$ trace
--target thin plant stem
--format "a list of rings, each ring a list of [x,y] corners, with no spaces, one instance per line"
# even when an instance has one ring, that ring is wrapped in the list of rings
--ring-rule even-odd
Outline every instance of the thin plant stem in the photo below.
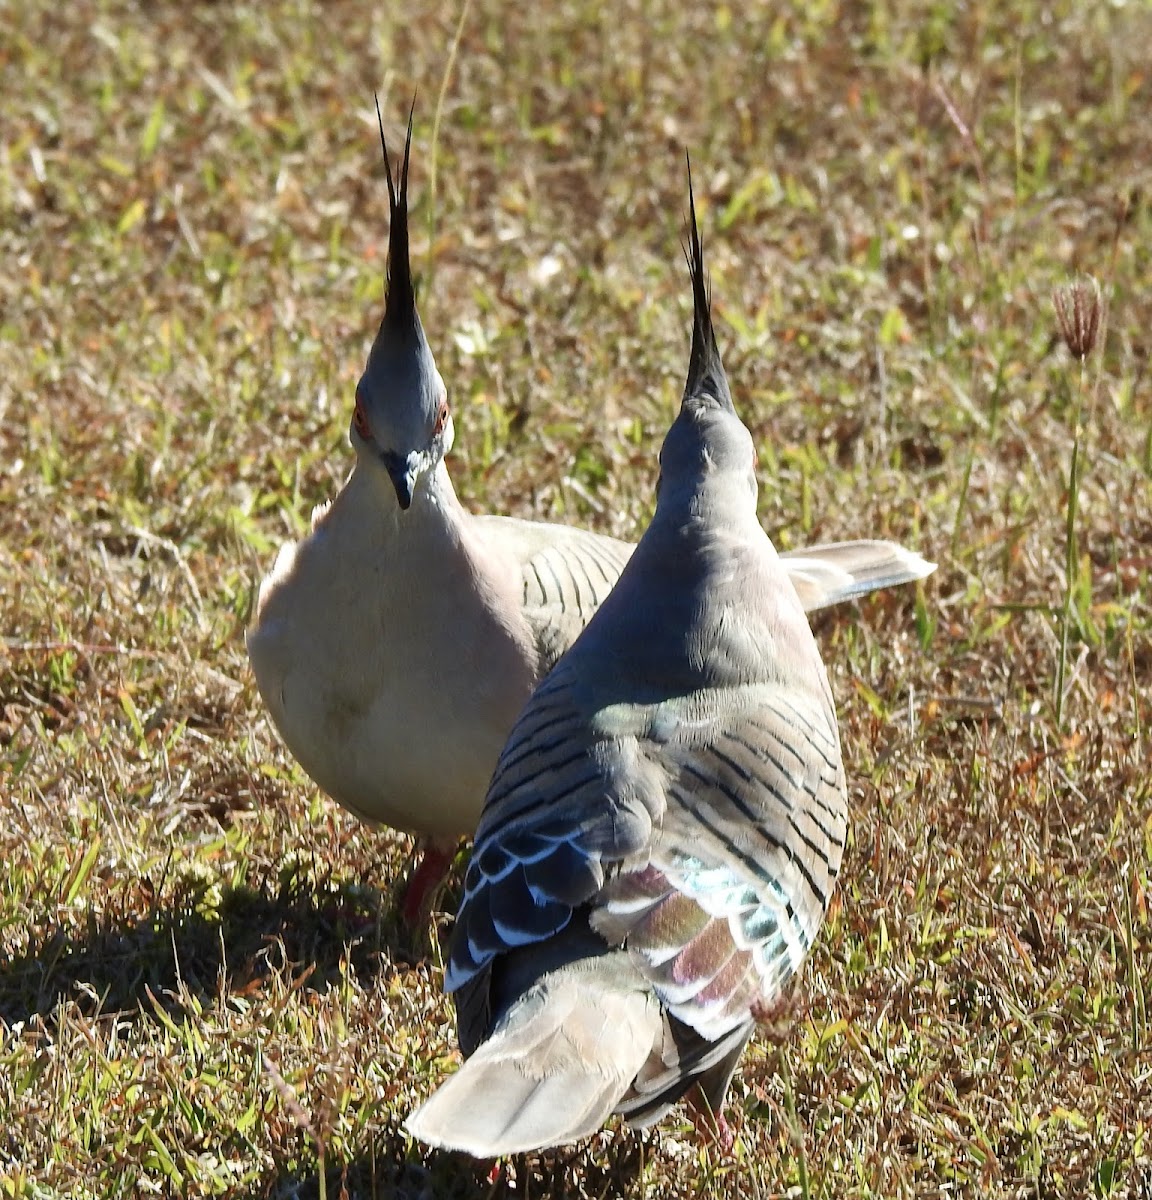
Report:
[[[437,212],[437,175],[439,136],[443,108],[450,80],[453,73],[466,21],[471,5],[471,0],[463,0],[459,17],[441,81],[434,112],[429,165],[429,242],[427,258],[427,279],[426,294],[431,295],[434,274],[435,256],[434,250]]]
[[[1133,710],[1136,750],[1140,761],[1146,761],[1143,749],[1143,730],[1141,712],[1141,689],[1137,670],[1132,623],[1129,620],[1126,633],[1127,653],[1133,700]]]
[[[1068,634],[1071,617],[1073,596],[1079,572],[1079,556],[1076,524],[1078,516],[1080,477],[1080,454],[1083,404],[1087,382],[1087,356],[1080,358],[1080,377],[1075,404],[1073,430],[1073,441],[1069,477],[1066,520],[1065,594],[1062,613],[1061,630],[1055,701],[1057,727],[1062,729],[1067,661]]]
[[[793,1085],[786,1052],[781,1051],[780,1057],[781,1069],[781,1077],[784,1087],[785,1106],[791,1127],[789,1132],[796,1149],[801,1200],[810,1200],[811,1190],[803,1134],[798,1120]]]
[[[1136,943],[1134,932],[1132,893],[1136,885],[1136,865],[1132,864],[1129,877],[1124,886],[1124,930],[1126,942],[1130,996],[1131,1034],[1131,1042],[1133,1054],[1138,1055],[1141,1049],[1142,1028],[1146,1019],[1146,1009],[1142,980],[1136,964]]]
[[[962,522],[966,508],[972,470],[974,462],[975,450],[970,448],[967,457],[961,481],[950,546],[952,556],[956,556]]]

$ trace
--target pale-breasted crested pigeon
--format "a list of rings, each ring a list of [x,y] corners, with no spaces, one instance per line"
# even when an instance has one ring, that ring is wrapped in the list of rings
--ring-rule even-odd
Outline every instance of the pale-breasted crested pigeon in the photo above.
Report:
[[[412,125],[410,116],[402,163],[395,179],[380,126],[391,213],[385,312],[357,389],[350,435],[357,459],[348,481],[332,502],[315,510],[309,536],[283,546],[261,588],[246,644],[260,692],[279,734],[309,775],[340,804],[360,817],[426,838],[427,854],[407,888],[404,911],[415,922],[460,838],[473,834],[496,759],[517,714],[537,682],[569,646],[615,583],[634,548],[630,543],[571,527],[467,512],[456,497],[444,460],[454,438],[448,398],[417,312],[409,255],[407,192]],[[781,556],[784,571],[809,611],[929,575],[935,565],[889,541],[859,541],[820,545]]]
[[[814,942],[836,881],[846,835],[847,797],[833,697],[814,637],[776,551],[757,521],[753,440],[735,411],[713,331],[690,177],[689,263],[695,307],[690,362],[681,408],[662,445],[655,515],[614,589],[520,714],[499,760],[478,828],[444,983],[455,998],[464,1064],[407,1122],[409,1133],[426,1142],[488,1158],[566,1144],[594,1132],[615,1111],[640,1128],[656,1121],[694,1085],[718,1115],[737,1061],[759,1017],[775,1010]]]

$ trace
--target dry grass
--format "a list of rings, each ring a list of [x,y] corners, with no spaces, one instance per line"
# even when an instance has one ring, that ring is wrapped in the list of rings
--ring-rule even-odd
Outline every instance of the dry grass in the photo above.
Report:
[[[29,2],[0,8],[0,879],[0,1193],[6,1196],[484,1196],[504,1192],[582,1196],[1152,1196],[1151,740],[1152,414],[1147,367],[1152,313],[1149,12],[1139,4],[689,6],[673,2],[512,7],[472,0],[440,126],[434,240],[427,189],[433,112],[460,9],[427,4]],[[679,394],[687,343],[682,147],[694,154],[725,363],[760,450],[763,521],[782,544],[877,533],[908,541],[942,563],[930,586],[822,619],[819,632],[841,707],[855,821],[838,901],[811,964],[791,1036],[752,1048],[733,1098],[737,1153],[719,1162],[673,1121],[655,1138],[610,1131],[577,1152],[511,1163],[502,1174],[407,1143],[398,1122],[450,1065],[453,1039],[436,967],[407,955],[394,930],[392,891],[408,853],[402,839],[368,831],[319,795],[271,735],[246,665],[241,633],[259,572],[347,472],[349,398],[380,309],[386,212],[370,101],[377,87],[394,137],[418,86],[415,188],[425,321],[456,404],[458,489],[477,508],[558,518],[634,536],[650,510],[656,446]],[[1067,485],[1080,372],[1058,340],[1049,292],[1081,270],[1098,276],[1110,306],[1104,353],[1089,362],[1063,722],[1054,697],[1065,589]]]

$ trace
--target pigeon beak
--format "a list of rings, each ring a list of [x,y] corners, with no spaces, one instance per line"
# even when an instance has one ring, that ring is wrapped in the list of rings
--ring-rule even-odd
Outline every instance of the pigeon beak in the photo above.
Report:
[[[384,453],[382,458],[393,485],[400,508],[405,511],[410,507],[419,464],[418,455],[414,453],[404,457],[390,453]]]

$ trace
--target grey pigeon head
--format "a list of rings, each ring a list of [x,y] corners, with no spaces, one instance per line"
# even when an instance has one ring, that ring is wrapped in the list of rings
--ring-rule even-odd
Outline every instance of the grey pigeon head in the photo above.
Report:
[[[401,510],[408,510],[423,479],[438,465],[452,445],[453,429],[444,383],[437,369],[418,314],[410,260],[407,198],[413,109],[410,113],[402,165],[394,179],[377,99],[377,111],[390,203],[390,222],[385,311],[356,392],[356,402],[350,436],[361,460],[382,466],[390,478]]]
[[[735,411],[712,323],[708,285],[694,201],[689,163],[688,177],[690,210],[689,244],[685,252],[691,277],[694,313],[690,359],[680,413],[667,434],[660,455],[662,500],[666,494],[698,495],[716,484],[741,479],[756,495],[755,455],[751,436]]]

